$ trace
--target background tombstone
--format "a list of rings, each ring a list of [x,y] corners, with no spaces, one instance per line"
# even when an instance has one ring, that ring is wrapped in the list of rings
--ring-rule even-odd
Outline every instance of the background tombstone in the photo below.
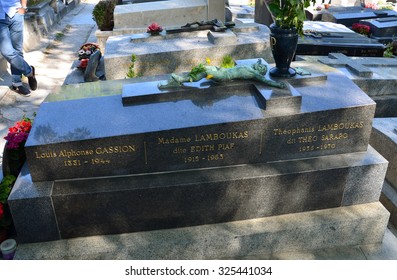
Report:
[[[344,25],[350,27],[355,23],[359,23],[360,20],[372,19],[377,18],[392,17],[397,16],[397,12],[392,10],[380,10],[368,9],[360,7],[355,6],[353,7],[332,7],[327,10],[327,12],[322,14],[322,21],[325,21],[339,23]]]
[[[266,26],[259,24],[254,23],[248,24],[237,25],[223,32],[215,32],[211,30],[204,30],[171,34],[164,31],[158,36],[151,36],[147,33],[128,35],[113,36],[108,39],[104,56],[106,76],[107,80],[121,79],[125,78],[131,63],[131,56],[133,53],[136,57],[134,64],[134,72],[139,75],[146,76],[169,73],[178,73],[188,71],[193,67],[204,62],[206,58],[210,58],[212,65],[220,65],[223,57],[229,55],[236,59],[245,59],[253,57],[261,57],[269,62],[273,62],[269,41],[269,30]]]
[[[265,6],[264,0],[255,0],[255,22],[269,26],[274,22],[273,20],[270,12],[266,5]]]
[[[389,42],[393,40],[397,35],[397,16],[392,17],[380,18],[364,20],[360,20],[360,23],[363,24],[370,26],[371,30],[371,38],[373,38],[381,42]]]

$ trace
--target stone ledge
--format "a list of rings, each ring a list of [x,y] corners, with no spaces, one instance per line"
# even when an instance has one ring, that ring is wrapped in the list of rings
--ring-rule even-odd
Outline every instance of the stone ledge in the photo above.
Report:
[[[384,157],[389,161],[388,170],[387,168],[386,178],[393,186],[397,187],[397,122],[397,118],[375,118],[373,122],[373,128],[370,140],[370,144]]]
[[[165,230],[150,231],[116,235],[98,236],[40,243],[19,244],[15,258],[21,260],[48,259],[117,259],[122,260],[143,259],[238,259],[250,256],[267,255],[278,252],[293,252],[345,246],[355,246],[381,243],[386,230],[389,213],[379,202],[308,212],[233,222]]]
[[[390,213],[390,223],[395,227],[397,227],[397,192],[396,187],[391,186],[387,181],[385,181],[383,187],[381,197],[380,196],[380,201],[384,206]]]

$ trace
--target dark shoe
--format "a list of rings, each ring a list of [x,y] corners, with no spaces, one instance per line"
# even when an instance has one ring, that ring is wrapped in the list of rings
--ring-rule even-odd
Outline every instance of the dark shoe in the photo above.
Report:
[[[37,89],[37,81],[35,77],[35,68],[32,66],[31,65],[32,71],[32,72],[30,76],[28,76],[28,80],[29,86],[33,91]]]
[[[16,86],[12,85],[11,87],[11,91],[12,90],[17,93],[23,96],[28,97],[32,94],[31,93],[30,90],[21,85],[22,86]]]

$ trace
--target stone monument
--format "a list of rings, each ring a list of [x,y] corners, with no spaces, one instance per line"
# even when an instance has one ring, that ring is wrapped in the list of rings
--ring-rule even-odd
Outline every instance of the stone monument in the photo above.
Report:
[[[382,42],[388,42],[393,41],[395,37],[396,39],[397,33],[397,16],[392,17],[380,18],[361,20],[360,19],[360,23],[363,24],[368,25],[371,29],[371,38],[373,38]]]
[[[245,59],[258,56],[263,58],[270,63],[273,59],[270,48],[268,27],[260,24],[244,24],[231,27],[222,32],[217,32],[213,30],[200,30],[189,32],[174,33],[175,28],[170,28],[171,32],[166,29],[158,35],[152,36],[148,33],[144,33],[129,35],[112,36],[107,40],[104,57],[106,77],[109,80],[121,79],[125,78],[131,63],[131,56],[135,54],[136,60],[134,63],[134,72],[141,76],[148,76],[155,75],[159,73],[169,73],[190,71],[192,66],[200,63],[207,58],[211,59],[215,65],[219,65],[222,59],[226,55],[230,55],[235,59]]]
[[[379,118],[390,117],[397,117],[396,107],[397,103],[396,81],[397,75],[396,71],[397,63],[396,58],[374,57],[349,57],[341,53],[329,53],[328,56],[299,56],[298,59],[303,59],[307,61],[316,61],[334,67],[345,74],[349,78],[376,102],[377,106],[376,105],[375,117]]]
[[[146,250],[145,258],[228,258],[242,252],[267,252],[377,243],[382,241],[389,214],[378,201],[388,162],[369,145],[375,103],[351,81],[338,72],[323,73],[314,67],[305,70],[311,74],[281,80],[287,87],[277,88],[252,80],[238,80],[226,83],[217,83],[204,79],[194,83],[184,83],[182,88],[159,90],[158,84],[169,79],[169,75],[129,80],[100,82],[100,86],[111,83],[112,92],[100,92],[102,96],[80,99],[65,95],[69,100],[62,100],[62,94],[51,96],[41,106],[26,144],[27,162],[12,191],[9,203],[20,242],[34,242],[128,232],[142,232],[143,236],[156,230],[164,239],[164,246],[173,246],[173,251],[162,255]],[[185,247],[166,237],[178,229],[201,232],[199,237],[191,236]],[[257,59],[237,61],[237,65],[252,65]],[[245,244],[244,248],[230,246],[236,242]],[[213,234],[223,236],[213,243]],[[190,248],[207,248],[203,250],[186,250]],[[296,62],[293,67],[302,67]]]
[[[359,23],[360,20],[393,17],[397,16],[397,12],[393,10],[378,10],[369,8],[365,8],[357,6],[351,7],[332,7],[327,10],[322,14],[321,21],[332,22],[343,24],[348,27],[350,27],[355,23]]]

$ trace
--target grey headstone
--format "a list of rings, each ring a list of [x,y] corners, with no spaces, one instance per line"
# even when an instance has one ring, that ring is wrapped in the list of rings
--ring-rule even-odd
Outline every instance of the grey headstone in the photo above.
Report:
[[[96,72],[101,58],[102,56],[100,50],[96,50],[90,57],[86,68],[84,72],[84,78],[85,82],[93,82],[99,80],[99,77],[96,76]]]

